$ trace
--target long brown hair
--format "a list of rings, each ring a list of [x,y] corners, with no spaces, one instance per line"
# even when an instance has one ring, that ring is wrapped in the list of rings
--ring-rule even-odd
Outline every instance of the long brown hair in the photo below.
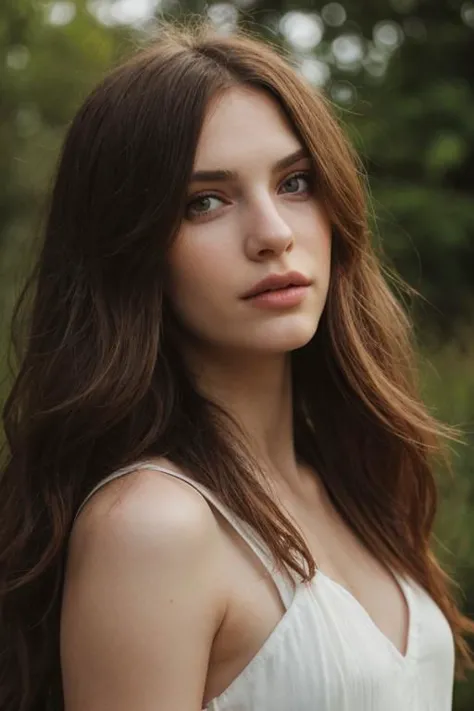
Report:
[[[324,98],[305,83],[282,54],[243,31],[222,37],[203,22],[181,27],[166,25],[157,41],[114,70],[87,98],[70,125],[61,154],[39,259],[15,312],[14,327],[25,334],[20,345],[20,368],[3,411],[7,445],[0,480],[0,705],[3,711],[62,708],[58,634],[65,555],[74,515],[85,495],[109,472],[144,457],[164,455],[190,472],[259,532],[279,563],[309,580],[316,572],[315,562],[299,533],[280,511],[254,473],[250,462],[234,439],[224,413],[198,393],[180,358],[179,343],[164,293],[167,251],[180,224],[199,134],[210,101],[231,86],[243,84],[271,93],[314,158],[317,189],[330,214],[333,231],[333,265],[328,298],[317,332],[309,344],[293,354],[295,431],[298,456],[318,471],[337,510],[376,557],[398,571],[408,573],[431,594],[448,619],[455,636],[459,671],[471,662],[464,635],[474,627],[457,609],[449,582],[430,551],[430,535],[437,504],[433,464],[453,430],[436,422],[418,397],[410,321],[389,288],[370,241],[364,183],[359,166]]]

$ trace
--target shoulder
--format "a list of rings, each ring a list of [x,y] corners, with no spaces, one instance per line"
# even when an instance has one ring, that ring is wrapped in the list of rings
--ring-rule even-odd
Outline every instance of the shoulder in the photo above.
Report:
[[[171,709],[200,709],[210,651],[215,635],[225,615],[228,602],[227,584],[222,572],[224,559],[221,534],[211,508],[200,494],[187,483],[155,470],[142,469],[109,482],[92,496],[80,513],[73,527],[67,559],[61,619],[61,653],[67,702],[74,708],[146,709],[157,705]],[[183,674],[188,684],[182,684]]]
[[[201,548],[202,553],[218,545],[219,531],[215,516],[211,508],[203,496],[188,483],[154,469],[142,468],[108,482],[89,499],[75,522],[71,535],[70,554],[74,555],[75,549],[79,548],[83,554],[87,550],[104,546],[109,550],[114,548],[141,549],[156,552],[161,549],[162,554],[175,554],[180,550],[194,556]]]

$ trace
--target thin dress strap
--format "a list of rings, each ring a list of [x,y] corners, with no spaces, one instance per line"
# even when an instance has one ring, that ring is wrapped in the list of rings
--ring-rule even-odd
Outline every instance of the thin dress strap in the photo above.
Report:
[[[199,492],[214,508],[218,510],[247,544],[262,563],[271,576],[278,590],[286,610],[290,605],[294,596],[294,582],[283,575],[275,566],[273,557],[265,544],[250,525],[241,519],[218,499],[217,495],[211,491],[205,486],[186,475],[148,461],[142,461],[127,466],[113,472],[100,481],[88,494],[79,507],[75,516],[75,520],[86,503],[98,490],[111,481],[125,475],[145,468],[155,470],[172,476],[185,482]]]

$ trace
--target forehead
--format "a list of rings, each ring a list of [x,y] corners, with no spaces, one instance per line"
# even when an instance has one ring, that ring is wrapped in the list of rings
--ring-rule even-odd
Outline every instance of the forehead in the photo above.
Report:
[[[213,101],[206,114],[196,152],[194,165],[195,169],[224,168],[238,168],[239,164],[250,159],[254,162],[265,161],[273,162],[278,158],[297,150],[302,144],[277,101],[264,91],[247,87],[234,87],[227,90]]]

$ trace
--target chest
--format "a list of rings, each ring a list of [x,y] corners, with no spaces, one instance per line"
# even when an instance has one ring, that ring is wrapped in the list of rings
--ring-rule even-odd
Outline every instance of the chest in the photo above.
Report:
[[[390,641],[402,656],[406,654],[410,621],[410,611],[405,592],[392,572],[380,562],[365,546],[339,514],[326,496],[318,491],[314,496],[303,502],[287,502],[287,512],[302,535],[316,563],[317,568],[333,585],[348,593],[378,628]]]
[[[314,558],[317,566],[323,572],[327,595],[347,595],[348,609],[366,616],[366,620],[393,648],[401,657],[406,653],[410,620],[408,605],[403,591],[393,575],[375,560],[330,505],[321,503],[319,497],[315,496],[303,502],[285,501],[286,513],[300,531]],[[221,694],[268,644],[279,627],[285,614],[285,607],[273,580],[247,544],[223,521],[223,531],[226,538],[226,567],[231,593],[227,614],[214,642],[210,660],[205,698],[209,700]]]
[[[300,587],[285,615],[264,643],[258,654],[235,679],[221,696],[209,705],[208,711],[285,711],[292,708],[301,711],[398,711],[419,711],[424,708],[433,711],[451,711],[454,657],[451,633],[444,618],[428,596],[422,596],[412,608],[415,613],[407,656],[402,658],[396,651],[356,609],[351,600],[320,578],[314,588],[311,582],[307,589]]]

